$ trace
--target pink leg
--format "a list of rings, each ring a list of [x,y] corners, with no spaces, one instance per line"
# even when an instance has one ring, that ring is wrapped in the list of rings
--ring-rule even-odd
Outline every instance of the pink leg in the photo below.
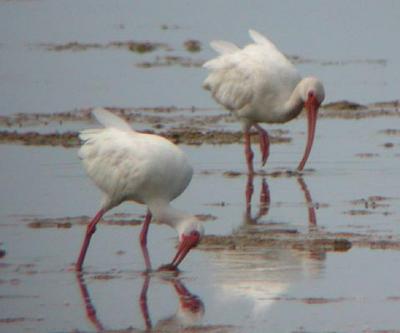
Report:
[[[264,166],[268,158],[269,154],[269,150],[270,142],[268,133],[261,127],[257,124],[253,126],[255,126],[259,133],[259,137],[260,149],[262,156],[262,165]]]
[[[82,265],[84,261],[87,250],[92,236],[96,230],[96,225],[107,210],[101,208],[89,224],[87,228],[85,237],[83,242],[78,260],[76,264],[76,268],[77,272],[82,270]]]
[[[254,174],[253,163],[253,159],[254,155],[251,149],[251,138],[249,130],[251,130],[249,129],[247,130],[245,130],[244,134],[245,152],[248,169],[249,174]]]
[[[149,225],[151,221],[152,217],[150,210],[147,210],[147,212],[142,228],[140,235],[140,241],[141,247],[145,262],[147,272],[151,270],[151,265],[150,258],[148,253],[147,244],[147,236]]]

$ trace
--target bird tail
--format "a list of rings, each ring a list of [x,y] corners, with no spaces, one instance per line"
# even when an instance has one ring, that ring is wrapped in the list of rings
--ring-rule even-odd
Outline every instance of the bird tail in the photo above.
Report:
[[[218,40],[217,40],[210,42],[210,46],[218,53],[221,55],[217,57],[208,61],[203,64],[203,67],[209,69],[215,69],[221,67],[221,63],[224,64],[225,62],[220,60],[226,58],[222,56],[232,54],[240,50],[240,48],[234,44],[230,42]]]
[[[279,52],[275,45],[266,37],[260,33],[252,29],[249,29],[249,34],[250,36],[256,44],[264,45],[265,46],[271,49],[275,50]]]
[[[236,45],[233,43],[226,41],[219,40],[215,40],[215,41],[210,42],[210,46],[217,52],[221,54],[226,54],[233,53],[240,50],[240,48]]]
[[[92,113],[99,123],[103,125],[103,126],[107,128],[111,127],[119,129],[125,131],[131,131],[133,130],[131,126],[123,119],[122,118],[115,115],[111,112],[102,108],[97,108],[92,111]]]
[[[103,131],[103,129],[86,129],[81,131],[80,131],[79,135],[79,139],[84,142],[90,141],[90,140],[95,138],[97,135]]]
[[[97,121],[101,124],[106,128],[115,128],[124,131],[134,131],[131,127],[126,121],[119,117],[115,115],[111,112],[102,108],[95,108],[92,112]],[[82,142],[87,143],[98,138],[100,133],[105,132],[103,128],[89,129],[82,130],[79,134],[79,138]]]

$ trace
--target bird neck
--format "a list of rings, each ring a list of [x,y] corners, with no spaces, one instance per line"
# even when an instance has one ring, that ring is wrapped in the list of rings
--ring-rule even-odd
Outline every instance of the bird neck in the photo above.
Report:
[[[155,220],[162,224],[166,224],[178,230],[179,226],[184,219],[189,217],[188,214],[172,207],[169,202],[161,201],[156,201],[148,204],[148,206]]]
[[[304,105],[304,101],[302,97],[302,94],[304,89],[303,84],[304,86],[304,79],[297,84],[290,97],[284,105],[284,111],[283,113],[288,116],[289,119],[292,119],[299,115],[302,110]]]

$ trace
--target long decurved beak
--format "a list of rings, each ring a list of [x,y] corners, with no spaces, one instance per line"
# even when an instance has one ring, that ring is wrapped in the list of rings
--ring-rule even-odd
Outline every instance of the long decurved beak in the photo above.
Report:
[[[314,95],[309,97],[305,103],[305,108],[307,109],[308,127],[308,135],[307,142],[304,154],[302,159],[297,169],[298,171],[302,171],[305,165],[310,154],[314,139],[316,126],[317,118],[318,111],[320,104]]]
[[[170,265],[175,268],[179,267],[178,266],[193,247],[197,246],[200,240],[200,235],[197,233],[194,234],[189,236],[184,237],[181,241],[180,243],[176,254]]]

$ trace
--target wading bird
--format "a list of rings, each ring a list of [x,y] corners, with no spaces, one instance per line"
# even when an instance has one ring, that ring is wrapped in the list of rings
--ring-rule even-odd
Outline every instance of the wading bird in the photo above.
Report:
[[[76,269],[80,272],[92,236],[96,229],[96,225],[105,213],[125,201],[133,201],[148,206],[147,214],[140,235],[140,241],[147,269],[151,269],[146,247],[148,227],[153,216],[159,222],[175,228],[179,236],[179,244],[177,252],[171,263],[159,268],[166,270],[175,270],[190,250],[198,244],[203,234],[203,225],[196,217],[177,210],[171,206],[170,202],[181,194],[187,187],[192,177],[193,170],[183,152],[175,145],[166,139],[156,135],[138,133],[131,128],[128,123],[104,109],[96,109],[92,113],[105,128],[83,130],[79,137],[84,143],[78,152],[88,175],[103,192],[104,196],[100,209],[88,225],[86,233],[76,265]]]
[[[298,166],[298,172],[303,169],[311,150],[314,138],[318,109],[324,99],[325,94],[322,83],[316,77],[307,77],[302,79],[297,70],[285,56],[278,50],[274,44],[261,34],[253,30],[249,30],[250,37],[255,41],[242,49],[232,43],[224,41],[211,41],[210,46],[221,55],[207,62],[203,66],[211,71],[204,82],[203,87],[211,92],[214,99],[220,104],[235,114],[241,121],[244,133],[245,154],[249,173],[254,173],[253,164],[253,154],[250,141],[250,131],[253,126],[259,133],[260,148],[262,156],[262,166],[266,163],[269,153],[269,140],[268,133],[257,123],[284,123],[298,116],[304,107],[308,110],[308,136],[305,151],[302,159]]]

